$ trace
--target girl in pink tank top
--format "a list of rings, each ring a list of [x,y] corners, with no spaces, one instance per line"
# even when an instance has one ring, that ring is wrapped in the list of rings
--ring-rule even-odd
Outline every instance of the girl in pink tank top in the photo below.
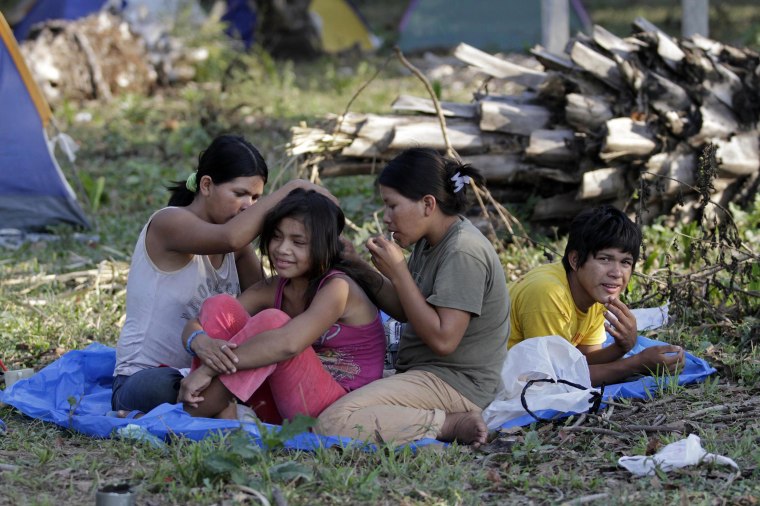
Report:
[[[343,260],[340,234],[346,221],[340,208],[327,198],[313,191],[294,190],[266,215],[259,245],[263,256],[268,258],[275,275],[250,287],[237,299],[224,294],[204,301],[198,320],[188,323],[183,334],[185,342],[202,332],[215,339],[224,339],[237,357],[236,372],[219,375],[211,368],[196,361],[190,375],[182,381],[179,400],[185,403],[185,409],[195,416],[236,418],[233,397],[249,404],[263,421],[275,423],[302,414],[315,417],[330,404],[347,393],[382,376],[386,344],[386,340],[378,309],[354,273],[356,268]]]

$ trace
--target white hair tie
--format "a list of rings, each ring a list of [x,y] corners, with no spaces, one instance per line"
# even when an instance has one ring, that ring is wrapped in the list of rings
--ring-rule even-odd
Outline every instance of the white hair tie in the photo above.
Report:
[[[470,176],[462,176],[459,171],[449,179],[454,182],[455,186],[454,193],[458,193],[463,188],[465,184],[470,184],[471,180]]]

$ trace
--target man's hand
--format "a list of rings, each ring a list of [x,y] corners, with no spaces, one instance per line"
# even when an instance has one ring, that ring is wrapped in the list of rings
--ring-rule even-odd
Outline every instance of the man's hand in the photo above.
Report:
[[[614,339],[618,347],[621,348],[624,354],[631,350],[636,344],[638,335],[636,318],[626,305],[617,298],[611,297],[604,305],[606,309],[604,314],[605,320],[605,329]]]
[[[239,359],[233,351],[237,346],[237,344],[219,339],[213,339],[204,333],[198,335],[191,344],[192,349],[200,359],[202,363],[218,374],[227,374],[236,372],[236,365]]]
[[[194,408],[198,408],[198,403],[202,402],[205,398],[200,395],[210,384],[215,375],[209,368],[202,366],[193,371],[186,377],[181,380],[177,402],[182,402]]]
[[[684,352],[681,347],[673,345],[661,345],[650,347],[633,356],[638,357],[641,370],[642,373],[647,373],[660,374],[666,371],[672,374],[677,374],[684,363]]]

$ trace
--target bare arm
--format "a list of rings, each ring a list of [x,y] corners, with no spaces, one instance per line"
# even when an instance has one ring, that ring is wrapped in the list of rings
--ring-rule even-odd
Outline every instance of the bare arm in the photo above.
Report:
[[[446,356],[456,350],[467,328],[471,317],[469,313],[461,310],[433,306],[427,302],[414,281],[408,269],[401,250],[398,245],[382,237],[376,237],[369,240],[367,245],[371,252],[373,262],[380,272],[389,279],[395,292],[395,296],[407,317],[406,321],[411,323],[420,339],[437,355]]]
[[[406,316],[398,298],[394,287],[390,280],[381,273],[357,254],[352,244],[344,238],[340,238],[343,248],[342,255],[344,259],[355,265],[367,273],[367,284],[373,287],[372,294],[380,309],[398,321],[405,322]],[[371,279],[369,273],[372,273]]]
[[[271,194],[260,198],[257,202],[225,223],[219,224],[207,222],[184,208],[171,208],[158,213],[151,222],[149,230],[156,245],[161,250],[179,253],[203,255],[222,254],[237,251],[248,245],[260,234],[266,213],[291,191],[297,188],[313,189],[334,198],[327,190],[306,180],[292,180]]]
[[[256,254],[252,245],[248,245],[236,253],[236,264],[241,291],[244,291],[248,288],[261,280],[263,276],[263,272],[260,260]]]
[[[238,369],[250,369],[280,362],[296,356],[312,344],[328,329],[341,318],[346,309],[349,292],[349,284],[345,279],[333,278],[326,282],[318,292],[307,310],[293,318],[280,328],[266,331],[240,345],[236,351],[239,360]]]
[[[606,363],[589,364],[591,380],[592,385],[596,386],[618,382],[634,374],[661,374],[665,372],[675,374],[683,364],[685,354],[680,347],[672,345],[663,345],[648,348],[639,353],[627,358],[616,360]]]

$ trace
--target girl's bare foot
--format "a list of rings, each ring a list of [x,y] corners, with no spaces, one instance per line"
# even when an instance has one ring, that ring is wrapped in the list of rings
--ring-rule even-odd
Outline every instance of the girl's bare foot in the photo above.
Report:
[[[487,442],[488,430],[483,418],[479,412],[463,412],[459,413],[448,413],[445,418],[444,423],[437,438],[442,441],[455,441],[465,444],[469,444],[476,448]]]

